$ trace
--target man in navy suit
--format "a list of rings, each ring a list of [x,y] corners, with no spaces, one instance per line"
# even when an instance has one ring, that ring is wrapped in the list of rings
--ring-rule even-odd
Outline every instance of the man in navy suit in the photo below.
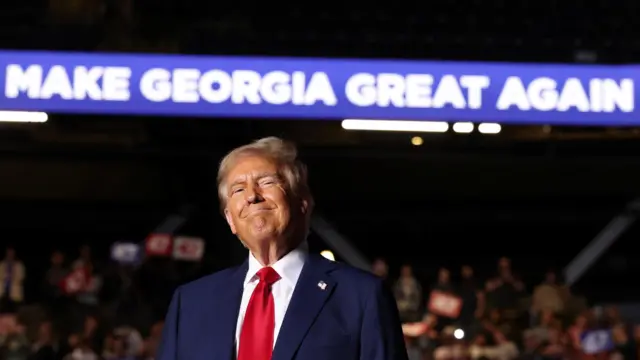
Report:
[[[224,214],[231,230],[249,250],[248,259],[241,266],[225,270],[184,285],[176,290],[167,314],[163,336],[157,360],[369,360],[408,360],[395,301],[379,279],[373,275],[344,264],[332,262],[318,255],[308,253],[306,241],[313,204],[307,181],[306,167],[297,160],[296,146],[270,136],[231,151],[221,162],[218,174],[219,195]]]

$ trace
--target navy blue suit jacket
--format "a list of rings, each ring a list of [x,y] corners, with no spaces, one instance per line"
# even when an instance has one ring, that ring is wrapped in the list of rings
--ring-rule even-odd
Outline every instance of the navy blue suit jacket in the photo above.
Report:
[[[272,360],[408,360],[395,301],[379,279],[373,275],[344,264],[329,261],[318,255],[310,254],[302,270],[283,321],[274,349]],[[231,360],[236,358],[235,334],[244,281],[248,267],[246,262],[241,266],[224,270],[180,287],[176,290],[169,308],[157,360]]]

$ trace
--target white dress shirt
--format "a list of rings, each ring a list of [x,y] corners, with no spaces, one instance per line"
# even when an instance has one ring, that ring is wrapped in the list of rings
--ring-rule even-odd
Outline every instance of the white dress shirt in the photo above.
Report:
[[[306,243],[292,251],[273,264],[272,267],[282,278],[272,285],[272,293],[274,300],[275,310],[274,347],[287,309],[297,282],[308,254]],[[259,281],[256,275],[259,270],[263,267],[255,257],[250,252],[248,262],[248,271],[244,283],[244,287],[236,329],[236,355],[238,350],[242,326],[244,318],[251,296]]]

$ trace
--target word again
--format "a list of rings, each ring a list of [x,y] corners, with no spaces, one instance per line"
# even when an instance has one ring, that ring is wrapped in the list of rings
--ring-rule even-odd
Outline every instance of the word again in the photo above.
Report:
[[[579,78],[569,78],[563,83],[547,77],[536,78],[526,85],[519,77],[512,76],[507,79],[495,106],[499,110],[505,110],[516,108],[522,111],[536,110],[541,111],[567,111],[571,109],[575,109],[580,112],[613,112],[617,110],[623,112],[633,112],[635,107],[634,83],[632,79],[623,79],[619,82],[613,79],[599,78],[590,79],[586,85]]]

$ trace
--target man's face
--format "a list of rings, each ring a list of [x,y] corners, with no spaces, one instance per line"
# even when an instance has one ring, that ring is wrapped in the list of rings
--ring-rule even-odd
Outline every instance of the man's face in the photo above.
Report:
[[[373,272],[378,276],[382,277],[386,277],[388,274],[388,267],[384,260],[380,260],[382,259],[378,259],[374,262],[373,267]]]
[[[401,276],[404,277],[411,277],[413,274],[412,267],[408,265],[404,265],[401,269]]]
[[[91,257],[91,248],[87,245],[83,245],[80,249],[80,256],[82,259],[89,260]]]
[[[503,257],[499,259],[498,266],[501,270],[510,270],[511,266],[511,262],[509,258],[505,257]]]
[[[450,274],[448,270],[446,269],[440,269],[439,272],[438,278],[441,283],[445,283],[449,282],[450,278]]]
[[[551,272],[550,272],[546,274],[546,282],[550,284],[555,284],[557,279],[555,273]]]
[[[463,278],[468,279],[472,277],[473,277],[473,270],[470,266],[466,265],[461,268],[461,274]]]
[[[51,261],[52,265],[61,265],[64,261],[64,255],[60,252],[57,251],[52,254]]]
[[[236,235],[249,247],[258,247],[274,239],[282,238],[291,221],[291,208],[289,198],[283,182],[278,173],[278,166],[270,160],[256,156],[246,156],[239,159],[226,178],[227,190],[227,202],[225,210],[225,216],[232,232]]]

